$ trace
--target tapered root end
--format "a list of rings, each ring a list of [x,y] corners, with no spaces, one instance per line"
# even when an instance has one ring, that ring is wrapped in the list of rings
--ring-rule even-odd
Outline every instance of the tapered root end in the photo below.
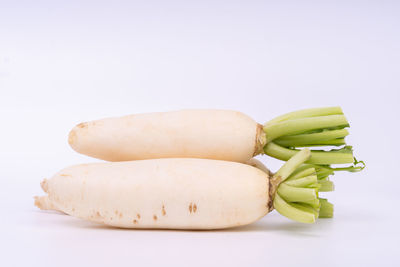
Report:
[[[75,144],[76,140],[76,134],[75,129],[72,129],[69,134],[68,137],[68,142],[71,147]]]
[[[78,136],[80,136],[85,132],[88,130],[89,123],[88,122],[84,122],[75,126],[69,133],[68,138],[68,142],[70,146],[71,146],[74,150],[79,140]]]
[[[53,205],[50,202],[48,196],[35,196],[34,199],[34,205],[40,209],[43,210],[50,210],[54,209]]]
[[[34,199],[34,205],[40,209],[43,210],[54,210],[56,209],[49,199],[48,195],[44,196],[35,196]],[[47,179],[43,179],[43,180],[40,184],[41,187],[44,192],[47,193],[49,188],[48,181]]]

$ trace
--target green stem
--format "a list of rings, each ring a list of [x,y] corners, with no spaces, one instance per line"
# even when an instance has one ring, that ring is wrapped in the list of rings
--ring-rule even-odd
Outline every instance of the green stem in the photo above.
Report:
[[[341,152],[335,151],[311,151],[311,158],[305,163],[316,164],[323,164],[321,165],[330,164],[341,164],[352,163],[354,162],[354,158],[351,152],[345,151]],[[268,155],[278,159],[286,161],[296,154],[300,150],[293,149],[289,149],[278,145],[273,142],[267,144],[264,148],[264,152]]]
[[[301,188],[288,185],[284,183],[283,183],[279,186],[278,191],[279,195],[284,199],[289,202],[304,202],[316,199],[318,198],[316,189],[310,188]]]
[[[266,134],[267,142],[270,142],[278,137],[303,133],[315,130],[319,130],[332,128],[337,127],[345,127],[349,125],[344,115],[329,115],[327,116],[314,117],[306,118],[301,118],[293,120],[288,120],[273,124],[268,124],[264,126],[264,130]]]
[[[305,212],[308,212],[314,214],[316,217],[317,219],[319,216],[319,208],[314,208],[311,206],[307,204],[301,203],[291,203],[292,206]]]
[[[302,164],[308,159],[310,158],[310,153],[309,149],[304,149],[300,151],[298,151],[289,159],[287,161],[274,175],[272,178],[273,182],[278,185],[279,184],[285,180]]]
[[[329,192],[334,190],[334,186],[333,182],[327,179],[323,179],[325,180],[321,180],[317,182],[321,185],[319,189],[319,192]]]
[[[321,179],[326,177],[334,173],[334,169],[326,165],[305,164],[304,164],[298,168],[288,179],[295,179],[313,174],[316,174],[318,179]]]
[[[326,199],[320,198],[320,204],[321,204],[319,212],[319,218],[332,218],[333,216],[334,207],[333,204],[329,203]]]
[[[297,221],[309,223],[314,222],[317,217],[324,218],[333,216],[333,205],[326,200],[319,198],[319,192],[334,191],[334,184],[327,178],[336,171],[347,171],[354,172],[362,170],[365,166],[364,162],[356,160],[353,155],[352,147],[346,145],[345,138],[349,133],[347,129],[349,124],[340,107],[328,107],[295,111],[278,117],[266,123],[263,128],[265,135],[264,153],[272,157],[282,160],[287,161],[283,166],[271,179],[270,193],[276,210],[283,215]],[[351,166],[331,168],[330,164],[354,164]],[[310,151],[308,147],[321,147]],[[338,149],[332,149],[336,146],[343,146]],[[301,152],[297,149],[305,147]]]
[[[317,140],[306,142],[308,140],[292,140],[282,140],[279,138],[273,141],[275,143],[281,146],[305,147],[309,147],[328,146],[338,146],[345,145],[345,139],[343,138],[319,141]]]
[[[316,209],[319,209],[320,207],[320,202],[318,198],[317,199],[309,200],[300,202],[301,204],[305,204],[310,206]]]
[[[342,167],[333,168],[329,166],[325,166],[324,168],[329,170],[333,173],[335,171],[342,171],[357,172],[363,170],[366,166],[364,162],[363,161],[359,161],[355,158],[354,157],[354,162],[352,166]]]
[[[300,145],[315,144],[313,145],[323,144],[329,144],[330,141],[335,143],[339,141],[333,141],[336,140],[344,141],[344,137],[350,133],[345,129],[341,129],[339,130],[331,130],[315,133],[303,134],[287,136],[284,136],[277,139],[274,142],[282,146],[287,146],[294,145],[292,146]]]
[[[332,168],[325,167],[321,167],[323,168],[317,168],[316,172],[317,174],[318,179],[322,179],[329,176],[330,175],[334,173],[334,170],[330,169]]]
[[[303,164],[294,171],[287,180],[292,180],[316,174],[316,170],[312,165],[308,164]]]
[[[306,223],[314,223],[317,217],[315,213],[299,209],[289,204],[285,201],[277,194],[276,195],[274,199],[274,206],[277,211],[284,216],[288,218],[299,222]]]
[[[323,147],[319,150],[315,149],[311,150],[311,157],[306,163],[326,166],[332,164],[348,164],[353,162],[362,164],[364,163],[355,161],[351,148],[352,147],[346,146],[345,137],[349,134],[348,129],[343,129],[350,126],[340,107],[328,107],[326,108],[320,108],[301,110],[282,115],[266,123],[263,128],[265,133],[265,138],[264,153],[275,158],[286,161],[299,151],[295,148],[312,147]],[[329,168],[332,170],[338,170],[357,171],[361,170],[364,166],[351,166],[342,168]],[[338,150],[331,149],[335,146],[345,146]]]
[[[268,124],[278,123],[279,122],[291,119],[320,116],[329,115],[339,115],[344,113],[340,107],[325,107],[323,108],[314,108],[301,110],[288,113],[280,116],[268,122]]]
[[[316,175],[312,175],[301,178],[288,180],[287,181],[286,179],[285,184],[296,187],[305,187],[313,184],[318,183],[318,180]]]
[[[312,167],[302,165],[310,156],[310,152],[307,148],[299,152],[286,162],[270,180],[271,184],[270,193],[273,200],[273,204],[276,210],[283,215],[293,220],[305,223],[313,223],[318,216],[319,215],[315,211],[319,209],[320,204],[318,198],[318,188],[306,188],[318,185],[318,183],[314,168]],[[298,178],[294,180],[288,180],[289,183],[303,182],[308,187],[296,187],[282,183],[294,173],[297,173]],[[314,208],[311,210],[304,208],[296,208],[297,203],[307,205]],[[301,176],[300,174],[313,174],[313,176]],[[311,183],[305,180],[312,180]],[[302,183],[297,183],[298,186]]]

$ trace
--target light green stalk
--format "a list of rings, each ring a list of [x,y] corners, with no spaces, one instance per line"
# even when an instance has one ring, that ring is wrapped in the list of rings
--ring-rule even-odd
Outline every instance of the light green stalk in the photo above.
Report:
[[[264,126],[264,130],[267,134],[267,142],[273,141],[275,139],[279,137],[290,135],[301,134],[312,131],[332,128],[339,127],[348,127],[348,123],[344,115],[330,115],[326,116],[314,117],[306,118],[302,118],[291,120],[284,121],[277,123]]]
[[[279,186],[278,190],[278,194],[286,200],[290,202],[304,202],[313,200],[318,198],[317,191],[316,189],[312,188],[303,188],[291,186],[286,183],[284,183]]]
[[[301,110],[282,115],[266,123],[263,128],[266,136],[266,142],[264,146],[264,153],[275,158],[286,161],[299,151],[295,148],[310,147],[320,147],[323,149],[317,150],[311,150],[311,156],[307,163],[320,165],[339,164],[351,164],[356,162],[354,158],[351,146],[346,146],[345,138],[349,133],[346,128],[350,126],[340,107],[328,107],[326,108],[318,108]],[[349,168],[354,171],[361,169],[353,166]],[[336,150],[331,147],[343,146],[345,147]]]
[[[284,146],[294,146],[296,147],[300,146],[323,145],[331,145],[335,146],[340,145],[345,145],[344,137],[350,133],[345,129],[341,129],[339,130],[328,130],[320,132],[314,133],[284,136],[276,139],[274,142],[279,145]]]
[[[296,169],[288,179],[288,180],[292,180],[307,176],[316,174],[316,170],[312,165],[306,164],[304,164],[302,165]]]
[[[291,157],[274,175],[272,179],[276,184],[278,184],[282,182],[288,178],[297,168],[307,160],[310,158],[310,150],[308,149],[303,149]]]
[[[287,161],[271,179],[271,194],[273,198],[273,206],[279,213],[295,221],[306,223],[313,223],[318,218],[325,218],[333,216],[333,205],[328,202],[324,199],[319,198],[319,192],[330,191],[334,191],[333,183],[326,177],[334,171],[328,167],[308,164],[303,164],[310,156],[310,151],[306,149],[300,151]]]
[[[273,200],[273,206],[281,214],[293,220],[305,223],[313,223],[318,218],[327,218],[333,216],[333,205],[325,199],[319,197],[320,192],[334,191],[334,184],[329,180],[329,176],[333,175],[335,171],[347,171],[354,172],[362,170],[365,166],[364,162],[356,160],[353,155],[353,151],[351,146],[346,145],[345,138],[349,133],[347,129],[349,124],[340,107],[329,107],[301,110],[282,115],[266,123],[263,128],[265,135],[263,146],[263,153],[286,162],[282,167],[270,180],[271,184],[270,193]],[[332,168],[329,164],[353,164],[349,166]]]
[[[296,208],[305,212],[308,212],[314,214],[315,217],[318,218],[319,218],[319,208],[315,208],[307,204],[303,203],[291,203],[290,205]]]
[[[354,159],[352,151],[349,147],[345,147],[345,148],[341,150],[321,151],[311,151],[311,158],[306,163],[323,165],[330,164],[340,164],[353,163]],[[273,142],[267,144],[264,148],[265,153],[275,158],[286,161],[297,153],[299,150],[287,148],[278,145]]]
[[[312,175],[308,176],[296,179],[292,179],[286,182],[285,184],[290,186],[297,187],[303,187],[310,186],[318,182],[317,175]]]
[[[320,198],[320,202],[321,204],[318,218],[332,218],[333,216],[333,212],[334,208],[333,204],[329,203],[326,199]]]
[[[319,189],[319,192],[326,192],[333,191],[334,189],[334,185],[332,181],[328,180],[328,178],[326,178],[322,180],[319,180],[319,184],[321,185]]]
[[[314,223],[318,217],[319,216],[314,213],[310,212],[303,209],[296,208],[296,207],[288,203],[284,200],[277,194],[275,197],[274,202],[274,206],[277,211],[284,216],[288,218],[299,222],[306,223]]]
[[[272,124],[281,122],[286,120],[293,119],[303,118],[307,117],[311,117],[329,115],[340,115],[344,113],[340,107],[326,107],[324,108],[314,108],[301,110],[288,113],[275,118],[275,119],[269,121],[267,124]]]

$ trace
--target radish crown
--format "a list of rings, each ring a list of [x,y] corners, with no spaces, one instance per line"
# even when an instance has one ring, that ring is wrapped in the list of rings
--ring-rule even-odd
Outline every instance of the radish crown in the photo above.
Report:
[[[333,216],[333,205],[325,199],[319,197],[319,192],[334,191],[333,183],[329,179],[329,175],[333,174],[334,169],[327,167],[302,163],[310,159],[312,152],[306,148],[297,153],[284,164],[281,168],[271,179],[271,194],[273,198],[273,206],[279,213],[293,220],[304,223],[314,223],[317,218],[329,218]]]
[[[311,150],[311,157],[305,162],[311,164],[325,165],[334,164],[342,164],[353,163],[353,166],[342,168],[340,170],[355,171],[361,171],[365,166],[362,161],[358,161],[354,158],[351,145],[346,147],[345,138],[349,133],[345,128],[350,126],[340,107],[329,107],[327,108],[318,108],[302,110],[289,113],[278,117],[270,121],[264,125],[263,129],[266,134],[266,144],[264,147],[264,153],[270,156],[278,159],[287,161],[300,150],[295,148],[310,147],[314,147],[331,148],[330,150]],[[332,147],[343,146],[338,149],[332,149]],[[362,165],[358,166],[359,162]]]

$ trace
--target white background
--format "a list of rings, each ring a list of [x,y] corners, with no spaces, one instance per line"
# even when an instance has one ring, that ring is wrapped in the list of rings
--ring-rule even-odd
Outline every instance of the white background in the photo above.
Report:
[[[0,238],[0,266],[139,266],[155,264],[163,266],[290,266],[399,266],[399,166],[400,6],[398,1],[287,1],[112,1],[0,1],[0,179]],[[42,193],[38,183],[67,165],[96,161],[72,151],[67,143],[67,134],[74,125],[82,121],[132,113],[172,110],[186,108],[215,108],[240,110],[262,123],[280,114],[297,109],[340,104],[351,123],[351,134],[346,141],[355,147],[355,155],[366,162],[367,167],[362,173],[339,173],[334,178],[337,190],[327,196],[335,205],[335,219],[320,220],[312,226],[294,223],[274,212],[252,225],[223,231],[160,231],[111,229],[55,213],[38,211],[33,205],[33,196]],[[277,170],[281,162],[263,157],[263,161],[273,170]]]

